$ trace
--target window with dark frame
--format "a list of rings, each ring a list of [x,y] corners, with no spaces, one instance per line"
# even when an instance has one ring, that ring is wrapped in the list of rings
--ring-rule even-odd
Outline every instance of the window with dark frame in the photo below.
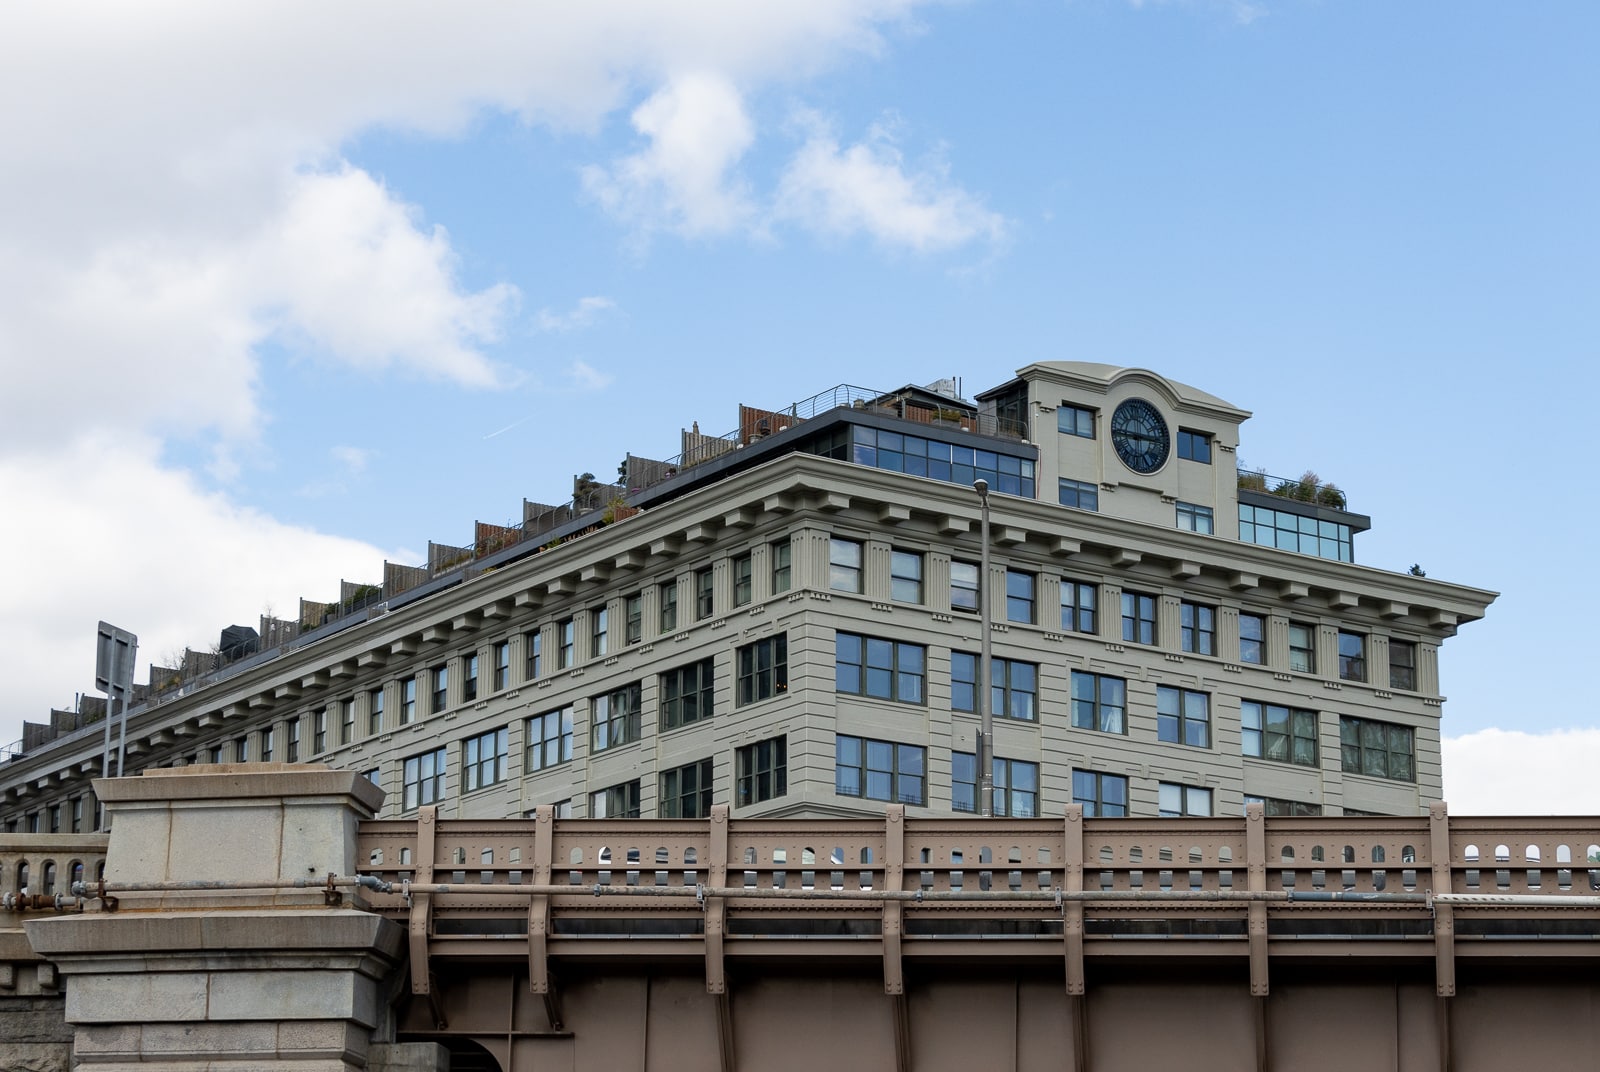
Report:
[[[1315,673],[1316,669],[1315,650],[1315,627],[1304,624],[1291,622],[1288,627],[1289,641],[1289,669],[1296,672]]]
[[[492,685],[494,692],[502,691],[510,686],[510,641],[499,641],[494,644],[492,650],[493,658]]]
[[[402,810],[411,811],[420,806],[437,804],[444,796],[447,756],[445,747],[441,746],[405,759],[403,763],[403,781]]]
[[[589,657],[593,659],[601,658],[608,654],[609,649],[608,638],[608,609],[604,604],[590,609],[589,619],[591,631]]]
[[[658,604],[659,632],[664,635],[675,632],[677,628],[677,582],[673,580],[662,583],[658,589]]]
[[[534,629],[523,634],[524,640],[524,681],[536,681],[542,673],[542,635],[540,630]]]
[[[1099,484],[1065,478],[1060,478],[1058,484],[1058,500],[1060,505],[1068,507],[1097,512]]]
[[[1177,436],[1177,454],[1180,459],[1193,461],[1205,464],[1212,464],[1212,440],[1210,434],[1183,429],[1180,429]]]
[[[1126,816],[1128,812],[1128,781],[1127,776],[1088,770],[1074,770],[1072,776],[1073,802],[1083,807],[1084,818],[1100,817],[1117,818]]]
[[[858,593],[863,592],[863,547],[859,541],[834,537],[829,540],[829,588],[836,591]]]
[[[591,751],[596,753],[638,741],[641,736],[641,683],[635,682],[591,698]]]
[[[669,730],[709,718],[713,715],[714,679],[714,659],[708,658],[663,672],[659,677],[659,703],[663,728]]]
[[[1124,591],[1121,595],[1122,640],[1126,642],[1153,646],[1157,641],[1157,602],[1154,596],[1138,592]]]
[[[1058,429],[1059,433],[1090,439],[1094,439],[1095,410],[1068,404],[1063,404],[1057,408]]]
[[[440,664],[432,669],[432,712],[437,713],[445,710],[448,704],[448,688],[449,668],[448,664]]]
[[[475,702],[478,696],[479,658],[475,651],[464,658],[464,670],[462,684],[463,702],[468,703]]]
[[[732,601],[734,606],[742,606],[750,604],[753,600],[753,560],[752,553],[747,551],[730,559],[732,578]]]
[[[836,691],[913,704],[923,704],[925,692],[926,648],[921,645],[841,632],[836,634]]]
[[[525,752],[524,775],[550,768],[570,760],[573,754],[574,732],[573,708],[570,704],[559,709],[527,718],[525,725]]]
[[[952,561],[950,565],[950,602],[952,610],[976,613],[979,609],[979,566],[975,563]]]
[[[509,744],[509,731],[506,726],[465,739],[462,743],[462,792],[469,792],[488,787],[505,780],[507,775]]]
[[[775,634],[736,649],[736,706],[741,706],[785,694],[787,690],[787,653],[786,634]]]
[[[1180,623],[1181,647],[1184,652],[1210,656],[1217,655],[1215,621],[1217,612],[1214,607],[1185,601],[1180,604]]]
[[[1124,679],[1090,672],[1073,670],[1071,674],[1072,682],[1072,727],[1116,734],[1126,734],[1126,683]]]
[[[1343,772],[1410,782],[1415,781],[1414,732],[1412,727],[1343,715],[1340,720],[1341,762]]]
[[[1161,817],[1204,817],[1213,815],[1213,794],[1211,789],[1184,784],[1161,782],[1158,786],[1158,812]]]
[[[891,552],[891,597],[894,601],[915,604],[920,604],[924,601],[923,586],[924,557],[921,553],[895,550]]]
[[[640,818],[641,800],[640,782],[635,780],[590,793],[590,818]]]
[[[769,556],[771,572],[771,592],[775,594],[788,591],[792,584],[791,543],[787,538],[769,545]]]
[[[1211,736],[1209,693],[1169,686],[1157,686],[1157,707],[1158,741],[1209,749]]]
[[[1339,675],[1342,680],[1361,682],[1367,681],[1366,635],[1339,631],[1338,636],[1339,660]]]
[[[1038,665],[1033,663],[994,658],[990,676],[991,698],[991,712],[994,716],[1025,721],[1037,720]],[[976,708],[975,696],[978,655],[953,651],[951,655],[951,710],[973,712]]]
[[[708,758],[661,772],[658,802],[658,817],[663,818],[707,818],[713,801],[713,761]]]
[[[369,721],[368,730],[368,735],[376,735],[381,733],[383,729],[384,703],[384,689],[380,687],[369,691],[368,696],[369,701],[368,710]]]
[[[695,571],[694,576],[696,596],[696,620],[703,620],[711,617],[714,612],[714,576],[712,566],[707,566]]]
[[[1318,766],[1318,716],[1314,711],[1252,700],[1241,700],[1241,753],[1246,756],[1312,767]]]
[[[1416,690],[1416,643],[1390,637],[1388,646],[1389,652],[1390,688],[1399,690],[1412,691]]]
[[[558,622],[556,627],[558,648],[558,658],[557,665],[558,669],[566,669],[572,667],[575,661],[575,620],[571,617]]]
[[[993,795],[993,815],[1000,817],[1032,818],[1037,816],[1039,769],[1036,763],[1006,759],[998,756],[993,758],[992,769]],[[951,806],[954,812],[979,813],[979,788],[976,773],[976,756],[972,753],[953,752],[952,757],[952,783]]]
[[[1063,630],[1092,634],[1097,633],[1097,585],[1062,577],[1060,583],[1061,626]]]
[[[919,806],[926,802],[925,748],[918,746],[838,734],[836,738],[836,793],[840,795]]]
[[[735,792],[735,807],[742,807],[785,796],[787,791],[786,760],[786,737],[778,736],[736,749]]]
[[[1266,664],[1266,625],[1264,616],[1242,612],[1238,615],[1240,638],[1240,662],[1262,665]]]
[[[1176,503],[1176,526],[1182,530],[1211,535],[1215,533],[1214,513],[1211,507],[1181,502]]]
[[[630,645],[642,642],[643,592],[636,591],[623,596],[625,627],[624,644]]]
[[[1037,580],[1034,574],[1007,569],[1005,575],[1006,607],[1006,617],[1008,621],[1032,625],[1036,620],[1035,615],[1036,600],[1035,596]]]
[[[416,713],[417,687],[417,678],[413,676],[404,680],[400,683],[402,696],[399,713],[399,724],[408,725],[415,721]]]

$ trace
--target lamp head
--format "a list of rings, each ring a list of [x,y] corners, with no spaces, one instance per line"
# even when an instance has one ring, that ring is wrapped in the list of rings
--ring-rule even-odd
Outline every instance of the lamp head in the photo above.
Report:
[[[980,498],[986,498],[988,491],[988,482],[984,479],[980,478],[975,480],[973,486]]]

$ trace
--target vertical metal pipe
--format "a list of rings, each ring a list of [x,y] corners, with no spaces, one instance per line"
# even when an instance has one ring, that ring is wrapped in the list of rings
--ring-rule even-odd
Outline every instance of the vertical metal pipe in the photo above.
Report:
[[[976,752],[976,759],[980,816],[993,817],[993,767],[992,708],[990,683],[991,642],[990,519],[987,480],[977,479],[973,485],[979,497],[981,518],[980,529],[980,574],[979,587],[981,640],[976,681],[980,726]]]

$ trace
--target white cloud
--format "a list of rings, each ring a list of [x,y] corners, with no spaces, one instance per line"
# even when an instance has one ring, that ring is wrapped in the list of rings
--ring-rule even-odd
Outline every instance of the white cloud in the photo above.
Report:
[[[329,449],[330,457],[350,475],[357,475],[365,471],[370,462],[376,455],[375,450],[348,445],[337,445]]]
[[[242,457],[257,457],[273,416],[259,388],[270,345],[377,376],[397,373],[482,390],[519,382],[490,356],[521,297],[509,282],[468,280],[443,224],[341,155],[348,141],[375,128],[455,137],[487,110],[590,134],[631,104],[642,150],[601,170],[600,194],[646,229],[710,235],[749,224],[751,210],[737,167],[756,135],[743,95],[817,74],[845,55],[877,52],[883,30],[929,0],[595,0],[581,5],[397,3],[383,10],[299,0],[244,0],[217,7],[89,0],[74,4],[0,4],[0,203],[10,206],[0,260],[0,486],[7,522],[0,531],[9,562],[29,564],[28,583],[5,586],[0,612],[1,658],[0,742],[82,679],[92,621],[103,615],[144,633],[152,651],[203,643],[217,625],[270,597],[281,605],[378,564],[374,550],[283,525],[241,509],[157,460],[179,439],[209,456],[212,477],[231,481]],[[567,371],[573,383],[594,390],[608,378],[581,362]],[[580,302],[569,321],[574,328],[607,310]]]
[[[585,187],[604,209],[641,231],[670,230],[687,236],[720,235],[741,229],[756,213],[747,185],[733,171],[754,140],[754,129],[738,90],[727,77],[706,71],[676,77],[632,112],[633,127],[649,141],[645,148],[606,167],[587,167],[583,175]]]
[[[979,241],[997,244],[1005,238],[1006,221],[951,181],[944,163],[936,161],[917,170],[908,170],[901,152],[888,128],[875,126],[866,140],[842,148],[833,132],[815,114],[805,114],[800,125],[809,131],[806,141],[790,163],[780,183],[775,215],[825,233],[846,237],[864,233],[884,245],[928,253]]]
[[[12,565],[0,593],[0,618],[6,625],[5,745],[19,736],[22,719],[43,720],[51,707],[71,707],[75,690],[92,690],[93,627],[102,617],[140,635],[140,668],[186,646],[204,648],[230,622],[253,626],[269,603],[281,615],[293,615],[299,596],[322,600],[336,596],[339,577],[379,579],[384,558],[415,562],[417,553],[393,552],[283,524],[201,489],[188,474],[161,466],[155,439],[95,436],[48,457],[0,457],[0,498],[14,522],[0,526],[0,558]],[[135,516],[138,524],[117,526],[109,523],[118,512]]]
[[[1514,730],[1490,729],[1443,740],[1444,797],[1454,815],[1590,815],[1600,812],[1600,728],[1578,728],[1535,733]]]
[[[615,309],[617,304],[611,299],[603,296],[585,296],[567,313],[555,313],[547,309],[541,309],[535,316],[535,325],[541,332],[566,332],[588,328],[605,314]]]
[[[575,360],[569,368],[568,375],[571,382],[580,390],[587,391],[600,390],[610,385],[614,380],[613,376],[595,369],[582,360]]]

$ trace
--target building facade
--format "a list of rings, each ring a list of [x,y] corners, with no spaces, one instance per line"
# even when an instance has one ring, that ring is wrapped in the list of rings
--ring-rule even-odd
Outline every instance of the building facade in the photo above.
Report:
[[[739,433],[719,439],[685,433],[685,455],[669,463],[630,458],[608,504],[585,485],[549,526],[479,532],[477,544],[413,570],[386,568],[385,583],[288,623],[263,623],[263,649],[161,690],[155,679],[129,717],[126,774],[156,765],[314,761],[365,772],[386,792],[386,817],[436,804],[446,817],[515,817],[546,803],[573,817],[702,817],[715,801],[744,816],[877,814],[892,801],[919,815],[975,811],[981,599],[991,618],[996,814],[1054,814],[1075,801],[1090,815],[1238,814],[1253,799],[1275,814],[1423,814],[1440,795],[1438,648],[1460,625],[1482,617],[1494,593],[1356,564],[1353,539],[1369,526],[1331,486],[1238,472],[1235,459],[1245,410],[1147,371],[1083,363],[1037,363],[967,404],[949,383],[882,394],[841,389],[782,410],[744,410]],[[31,746],[0,766],[0,825],[17,832],[90,830],[96,811],[88,781],[101,773],[101,727],[94,725]],[[990,571],[981,578],[979,477],[990,485]]]

